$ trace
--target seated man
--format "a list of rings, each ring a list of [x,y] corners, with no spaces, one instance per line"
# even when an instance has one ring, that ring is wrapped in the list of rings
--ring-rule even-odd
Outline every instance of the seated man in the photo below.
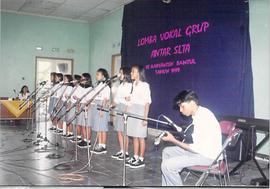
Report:
[[[191,144],[187,144],[177,140],[172,134],[168,132],[166,137],[161,138],[165,141],[170,141],[177,146],[167,147],[163,150],[162,157],[162,162],[161,166],[162,174],[162,186],[179,186],[183,185],[179,172],[186,167],[198,165],[210,165],[220,152],[222,148],[222,140],[221,131],[219,123],[214,115],[211,111],[206,108],[199,105],[199,100],[197,95],[194,91],[188,90],[184,90],[178,94],[175,98],[175,102],[179,109],[182,114],[186,116],[192,116],[194,128],[193,135],[192,133],[193,143]]]

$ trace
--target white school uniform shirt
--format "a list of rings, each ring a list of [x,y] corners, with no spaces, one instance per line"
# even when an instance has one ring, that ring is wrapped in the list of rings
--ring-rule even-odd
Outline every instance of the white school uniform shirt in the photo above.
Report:
[[[88,103],[91,99],[92,100],[90,104],[94,104],[94,99],[93,99],[96,93],[95,88],[94,90],[92,86],[91,88],[91,91],[89,91],[84,100],[84,103]]]
[[[124,82],[120,84],[117,89],[115,96],[114,101],[116,104],[120,104],[121,103],[125,105],[130,105],[130,101],[128,101],[124,98],[132,96],[131,95],[132,83]]]
[[[73,89],[73,87],[71,86],[67,86],[67,87],[63,95],[61,100],[65,102],[66,100],[67,102],[67,99],[71,93]]]
[[[199,107],[194,116],[192,116],[193,121],[194,129],[192,136],[193,140],[193,144],[190,144],[190,148],[195,152],[200,154],[211,159],[215,159],[220,152],[221,152],[222,146],[222,138],[221,131],[219,123],[213,113],[208,109],[204,107],[200,106]]]
[[[55,93],[55,97],[57,98],[61,98],[61,97],[65,91],[65,90],[67,86],[68,85],[59,84],[57,88],[57,91]],[[58,88],[59,87],[61,88]]]
[[[97,95],[96,96],[94,99],[95,100],[97,100],[102,101],[106,99],[106,100],[110,100],[110,92],[111,94],[110,89],[110,88],[111,87],[107,86],[104,88],[102,88],[106,85],[102,82],[100,82],[97,87],[96,87],[94,91],[95,91],[95,94],[96,94],[100,91],[101,92]],[[99,90],[103,89],[102,90],[102,91]]]
[[[91,88],[92,87],[86,88],[84,88],[79,85],[71,97],[71,102],[74,103],[88,92]],[[85,96],[80,102],[80,103],[84,103],[85,101],[84,102]]]
[[[152,101],[151,98],[151,93],[149,84],[146,82],[139,81],[136,86],[136,82],[133,82],[132,87],[133,87],[132,92],[130,98],[131,96],[131,104],[137,104],[145,106],[148,102],[150,105]]]
[[[50,89],[50,94],[53,94],[52,97],[55,97],[56,94],[54,92],[55,92],[55,90],[59,87],[59,84],[56,84],[52,86],[52,88]],[[54,93],[54,94],[53,93]]]

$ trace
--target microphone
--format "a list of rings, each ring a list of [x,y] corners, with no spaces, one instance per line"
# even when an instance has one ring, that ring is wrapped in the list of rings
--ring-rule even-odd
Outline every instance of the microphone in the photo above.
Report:
[[[15,93],[16,98],[19,96],[16,91],[17,90],[13,89],[14,95]]]
[[[156,137],[154,141],[154,145],[157,146],[160,144],[162,138],[167,136],[167,134],[164,130],[158,137]]]
[[[120,77],[120,74],[116,74],[118,75],[112,76],[112,77],[107,79],[107,80],[104,81],[107,82],[108,82]]]
[[[43,81],[38,84],[40,85],[44,85],[48,82],[47,81]]]
[[[71,80],[73,81],[68,82],[74,84],[80,82],[76,80]]]
[[[174,127],[178,132],[181,132],[182,130],[182,128],[175,124],[171,119],[164,115],[161,115],[165,118],[163,119],[167,119],[166,120],[169,124],[170,125]]]

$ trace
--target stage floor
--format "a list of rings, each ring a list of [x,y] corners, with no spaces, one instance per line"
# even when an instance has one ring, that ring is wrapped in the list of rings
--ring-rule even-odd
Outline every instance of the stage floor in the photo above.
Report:
[[[46,155],[57,152],[55,150],[47,152],[36,152],[41,147],[32,145],[32,143],[23,142],[23,139],[27,138],[28,133],[25,124],[20,125],[8,122],[0,122],[0,185],[50,186],[122,186],[122,174],[123,162],[111,158],[110,156],[118,150],[118,144],[116,138],[116,134],[111,127],[108,135],[107,154],[97,155],[93,155],[91,162],[91,172],[72,174],[73,177],[65,175],[65,178],[73,178],[73,181],[60,179],[62,174],[74,173],[74,171],[80,170],[87,162],[87,149],[78,149],[79,163],[73,164],[70,170],[55,170],[53,167],[61,162],[65,162],[74,158],[74,144],[66,140],[62,140],[62,146],[60,154],[65,156],[59,159],[47,159]],[[163,142],[157,150],[153,144],[154,136],[149,136],[147,140],[147,148],[145,157],[146,161],[146,167],[137,169],[126,168],[126,186],[161,186],[161,174],[160,170],[161,156],[162,149],[169,144]],[[247,186],[252,178],[261,177],[255,166],[252,162],[249,162],[241,167],[238,175],[231,176],[231,185],[236,186]],[[196,177],[190,175],[185,184],[193,186],[197,179]],[[205,185],[218,185],[218,181],[212,177],[209,177]],[[260,164],[263,168],[265,173],[269,178],[269,170],[266,163],[260,160]],[[48,139],[54,144],[55,138],[51,131],[48,131]],[[92,145],[95,138],[95,134],[92,135]],[[130,152],[132,152],[132,144],[130,140]],[[231,168],[237,163],[230,163]],[[29,135],[34,139],[36,134]],[[41,128],[44,128],[44,124],[41,123]],[[78,180],[74,179],[75,175]],[[50,147],[54,148],[51,144]]]

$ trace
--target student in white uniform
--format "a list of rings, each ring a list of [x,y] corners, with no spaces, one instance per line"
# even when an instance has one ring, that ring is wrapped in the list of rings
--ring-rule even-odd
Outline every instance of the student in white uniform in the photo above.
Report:
[[[67,74],[65,75],[64,76],[64,84],[66,88],[65,89],[62,96],[61,101],[61,110],[59,114],[61,116],[61,120],[59,120],[59,122],[62,126],[63,128],[63,122],[66,122],[66,118],[71,116],[69,111],[66,115],[67,106],[67,102],[68,98],[71,93],[73,89],[73,84],[71,82],[73,79],[72,75]],[[70,133],[68,131],[69,127],[72,127],[70,123],[69,125],[66,125],[66,133],[62,135],[65,137],[67,137]]]
[[[91,120],[91,127],[93,131],[97,132],[98,136],[98,143],[95,147],[92,152],[96,154],[100,154],[107,153],[106,142],[107,142],[108,120],[109,122],[109,113],[97,109],[99,105],[105,108],[109,107],[110,93],[110,87],[108,86],[105,87],[105,84],[101,81],[104,81],[109,78],[109,75],[106,69],[101,68],[97,70],[96,75],[96,80],[100,82],[99,83],[97,87],[95,88],[95,92],[97,92],[101,89],[103,88],[103,89],[94,99],[94,103],[96,104],[92,107]]]
[[[86,148],[91,146],[91,129],[89,123],[88,125],[89,116],[90,118],[91,114],[89,114],[88,108],[86,105],[87,96],[93,91],[92,81],[91,76],[89,73],[83,73],[81,79],[82,81],[80,85],[84,90],[83,93],[83,95],[87,95],[81,100],[80,104],[80,108],[83,108],[83,110],[78,119],[78,124],[81,128],[82,139],[80,143],[78,143],[78,147],[81,148]]]
[[[133,65],[131,71],[131,78],[133,81],[131,97],[125,99],[130,100],[130,105],[127,110],[131,113],[139,115],[145,119],[148,117],[149,109],[151,102],[151,96],[150,87],[148,83],[146,82],[145,73],[143,66],[137,65]],[[129,117],[127,125],[127,134],[129,137],[133,137],[134,155],[127,163],[127,166],[134,168],[144,167],[145,165],[144,159],[145,149],[145,139],[147,136],[147,121],[143,121],[138,119],[130,118]]]
[[[220,126],[214,114],[208,109],[199,105],[199,100],[197,95],[194,91],[188,90],[184,90],[178,94],[175,98],[175,103],[178,107],[180,112],[185,116],[192,116],[193,121],[194,129],[192,136],[193,142],[192,144],[187,144],[177,140],[173,135],[168,132],[166,137],[163,137],[163,140],[171,142],[177,146],[173,146],[167,147],[163,150],[162,157],[162,162],[161,166],[162,174],[162,186],[182,186],[183,184],[179,172],[181,172],[183,168],[191,166],[200,165],[210,165],[221,151],[222,147],[222,138]]]
[[[127,98],[130,98],[132,86],[132,83],[130,73],[131,72],[130,68],[124,67],[123,66],[120,70],[120,84],[117,89],[115,94],[115,98],[113,99],[112,108],[114,108],[117,110],[126,112],[129,104],[130,104],[130,101],[127,101]],[[120,148],[120,151],[113,155],[111,157],[118,160],[123,160],[124,158],[124,133],[124,127],[123,116],[120,116],[116,114],[114,125],[114,130],[117,131],[118,140]],[[126,157],[127,161],[129,159],[128,148],[128,138],[126,135],[125,142],[125,147]]]
[[[53,107],[52,114],[53,124],[56,128],[57,122],[57,118],[55,118],[55,114],[57,111],[59,107],[59,104],[60,100],[59,102],[60,98],[59,100],[60,97],[63,84],[63,74],[61,73],[57,73],[56,76],[56,81],[57,85],[56,83],[53,93],[54,102]],[[59,130],[55,132],[60,133],[62,132]]]
[[[56,88],[57,81],[56,76],[57,78],[56,74],[58,73],[54,72],[51,72],[50,76],[51,84],[50,94],[49,103],[48,112],[51,116],[52,114],[52,110],[53,112],[55,102],[55,98],[54,95],[52,95],[54,92]],[[48,130],[56,130],[56,128],[53,124],[52,127]]]
[[[60,111],[60,107],[61,107],[63,103],[62,98],[64,94],[67,87],[66,83],[64,83],[64,77],[62,73],[58,73],[57,76],[58,77],[59,77],[60,82],[59,89],[57,90],[55,95],[57,100],[56,99],[55,112],[55,117],[57,117],[53,120],[56,121],[57,126],[57,130],[56,133],[60,135],[64,134],[63,133],[63,123],[60,119],[61,116],[63,112]],[[57,113],[58,112],[60,113]]]
[[[28,86],[24,85],[21,89],[19,93],[19,100],[26,100],[28,97],[30,93],[29,92]]]
[[[80,128],[77,127],[77,119],[72,119],[75,117],[75,113],[76,107],[74,107],[74,105],[77,101],[79,89],[78,91],[79,87],[80,89],[81,76],[79,75],[74,75],[74,79],[76,82],[74,84],[73,93],[72,93],[68,104],[69,108],[68,106],[69,110],[72,106],[73,107],[70,111],[70,117],[65,120],[69,123],[70,121],[73,126],[73,135],[77,134],[77,138],[74,137],[73,139],[71,136],[71,142],[75,143],[77,139],[77,142],[81,142],[81,137]]]

